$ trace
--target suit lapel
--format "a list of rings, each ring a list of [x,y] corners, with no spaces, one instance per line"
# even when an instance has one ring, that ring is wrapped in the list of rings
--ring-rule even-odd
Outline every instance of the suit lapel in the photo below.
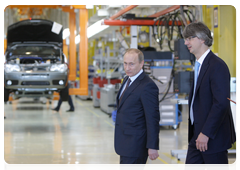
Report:
[[[142,79],[144,78],[145,74],[144,72],[140,74],[137,78],[128,88],[125,92],[123,97],[122,98],[120,103],[118,103],[118,109],[120,109],[120,108],[125,101],[132,92],[136,89],[138,85],[140,85]],[[118,96],[119,98],[119,95]]]
[[[118,92],[116,100],[117,102],[117,107],[119,104],[119,96],[122,90],[123,86],[127,80],[128,80],[129,76],[126,76],[123,81],[121,86]]]
[[[204,60],[202,65],[201,68],[200,72],[198,77],[197,84],[195,92],[196,95],[198,89],[205,74],[209,66],[209,60],[211,56],[213,53],[210,51]]]
[[[193,95],[194,83],[192,83],[191,89],[189,93],[188,103],[190,104],[188,104],[189,108],[190,108],[192,100]]]

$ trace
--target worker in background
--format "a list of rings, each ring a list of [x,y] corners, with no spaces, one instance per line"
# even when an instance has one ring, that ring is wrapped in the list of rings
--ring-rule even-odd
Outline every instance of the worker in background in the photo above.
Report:
[[[70,95],[69,96],[68,103],[70,107],[70,109],[66,111],[69,112],[73,112],[75,108],[74,107],[72,99]],[[58,101],[57,107],[51,110],[54,110],[58,112],[61,106],[62,103],[61,96]]]
[[[195,68],[194,85],[193,83],[189,96],[189,109],[190,117],[188,125],[189,129],[188,140],[189,142],[186,160],[186,164],[228,164],[228,154],[227,149],[231,148],[236,139],[230,104],[230,101],[226,99],[230,97],[230,75],[228,67],[223,60],[215,55],[209,48],[212,44],[213,40],[211,33],[207,26],[200,22],[188,24],[182,33],[185,40],[185,44],[191,53],[196,56]]]
[[[159,123],[160,119],[159,108],[159,90],[155,83],[144,73],[142,68],[144,63],[144,55],[140,50],[136,49],[128,49],[124,56],[124,69],[127,75],[124,79],[121,87],[117,95],[117,113],[115,125],[115,141],[114,139],[115,150],[118,155],[120,155],[120,164],[145,164],[149,155],[150,160],[153,160],[157,159],[159,155],[158,153],[159,145]]]

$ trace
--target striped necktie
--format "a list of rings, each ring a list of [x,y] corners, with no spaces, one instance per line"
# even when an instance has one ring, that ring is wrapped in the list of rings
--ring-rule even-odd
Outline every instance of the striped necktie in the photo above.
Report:
[[[119,104],[125,92],[129,86],[129,85],[131,81],[130,77],[127,82],[126,86],[120,97],[119,102]]]

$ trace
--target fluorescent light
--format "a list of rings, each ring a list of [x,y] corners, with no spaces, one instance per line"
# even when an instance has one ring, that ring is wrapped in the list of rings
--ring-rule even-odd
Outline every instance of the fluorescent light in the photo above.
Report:
[[[67,28],[63,30],[63,39],[65,39],[70,36],[70,32],[69,28]]]
[[[104,30],[110,26],[106,25],[101,25],[101,23],[105,20],[103,19],[101,20],[100,20],[96,22],[87,28],[87,37],[89,38]]]
[[[93,9],[94,7],[94,5],[86,5],[86,9]]]
[[[87,28],[87,37],[89,38],[104,30],[110,26],[106,25],[102,25],[100,24],[104,21],[102,20],[104,19],[100,20],[96,22]],[[70,36],[70,32],[69,28],[67,28],[63,30],[63,39],[65,39]],[[80,35],[78,34],[75,38],[75,44],[81,43],[80,42]],[[76,31],[75,29],[75,33],[76,35]]]

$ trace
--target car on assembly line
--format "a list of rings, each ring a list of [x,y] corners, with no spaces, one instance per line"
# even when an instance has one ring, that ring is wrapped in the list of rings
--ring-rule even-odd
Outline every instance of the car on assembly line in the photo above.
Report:
[[[36,98],[45,97],[49,99],[53,99],[53,92],[55,91],[59,92],[61,98],[64,102],[68,100],[68,73],[69,71],[66,58],[63,52],[63,43],[62,34],[63,30],[60,24],[48,20],[36,19],[30,19],[17,22],[9,26],[7,32],[7,48],[5,53],[4,74],[4,100],[5,102],[9,100],[9,94],[12,93],[14,100],[23,97],[29,97]]]

